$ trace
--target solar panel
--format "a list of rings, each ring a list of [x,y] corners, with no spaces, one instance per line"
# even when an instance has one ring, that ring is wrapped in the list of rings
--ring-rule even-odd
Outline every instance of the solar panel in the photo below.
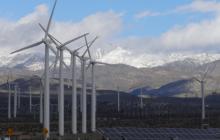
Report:
[[[104,137],[107,137],[111,139],[109,140],[123,140],[121,139],[125,138],[125,140],[170,140],[174,139],[179,140],[219,140],[220,136],[220,129],[216,128],[204,129],[196,129],[188,128],[190,129],[184,128],[125,128],[120,127],[116,128],[100,128],[99,130]]]

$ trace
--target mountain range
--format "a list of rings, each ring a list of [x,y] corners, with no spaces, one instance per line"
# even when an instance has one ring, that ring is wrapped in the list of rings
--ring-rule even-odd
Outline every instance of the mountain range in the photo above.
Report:
[[[213,92],[217,92],[219,90],[220,76],[220,60],[212,61],[219,57],[215,56],[213,60],[212,59],[207,62],[204,62],[204,58],[200,58],[197,56],[193,57],[177,56],[174,60],[170,60],[165,63],[147,61],[134,59],[133,61],[142,61],[138,64],[143,64],[147,67],[142,67],[123,64],[122,65],[123,61],[130,62],[128,59],[122,60],[123,55],[129,53],[124,50],[120,48],[116,48],[116,49],[104,55],[97,51],[98,56],[103,55],[97,60],[104,62],[112,63],[112,65],[97,65],[96,68],[95,77],[97,81],[97,89],[113,90],[117,89],[135,94],[137,94],[133,91],[142,87],[147,87],[143,94],[149,95],[164,96],[176,96],[181,97],[186,96],[190,97],[199,96],[200,86],[198,82],[192,78],[195,77],[199,78],[202,74],[201,73],[208,67],[213,68],[215,70],[208,74],[206,82],[206,93],[209,94]],[[1,82],[4,83],[8,73],[8,69],[9,67],[16,78],[38,74],[38,75],[42,74],[44,66],[44,55],[40,53],[31,53],[27,54],[19,54],[6,57],[0,57],[0,70]],[[91,74],[89,69],[87,74],[88,82],[91,82]],[[77,68],[78,79],[80,79],[80,69],[79,64]],[[51,60],[50,64],[54,63],[55,57],[51,55],[50,60]],[[70,77],[68,70],[66,70],[66,77]],[[68,64],[68,56],[64,59]],[[113,53],[114,51],[119,53]],[[119,64],[113,64],[115,63],[121,63]]]

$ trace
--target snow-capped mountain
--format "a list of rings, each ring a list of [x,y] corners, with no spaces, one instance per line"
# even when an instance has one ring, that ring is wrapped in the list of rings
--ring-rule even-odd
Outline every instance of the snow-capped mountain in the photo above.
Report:
[[[153,55],[143,54],[142,57],[135,56],[136,54],[124,49],[119,47],[105,54],[102,50],[97,50],[98,56],[98,60],[109,63],[123,63],[112,66],[98,65],[96,67],[95,75],[97,82],[97,89],[117,89],[117,86],[120,85],[120,90],[127,91],[141,86],[150,88],[155,89],[159,89],[163,86],[172,82],[191,78],[197,74],[202,67],[197,65],[212,61],[219,58],[219,55],[212,55],[212,57],[207,57],[206,54],[189,55],[179,54],[173,54],[168,57],[164,57],[164,55]],[[44,54],[39,53],[33,54],[31,53],[27,54],[23,54],[12,55],[8,57],[0,57],[0,68],[9,67],[14,68],[14,72],[18,70],[20,75],[25,75],[28,73],[23,69],[28,70],[32,70],[28,72],[43,70],[44,66]],[[220,67],[220,61],[216,61],[216,66],[215,70],[210,75],[212,81],[208,83],[211,90],[219,90],[219,83],[220,79],[219,75]],[[55,56],[50,56],[50,64],[54,63]],[[69,56],[65,56],[65,60],[69,66]],[[89,70],[88,73],[88,81],[91,81],[91,75]],[[80,68],[76,69],[79,77]],[[147,66],[144,68],[137,68],[142,66]],[[200,88],[196,88],[195,92]],[[5,76],[4,72],[2,75]],[[181,85],[176,88],[183,86]],[[77,77],[79,79],[81,78]],[[173,86],[173,84],[170,85]]]
[[[97,53],[99,57],[98,56],[99,59],[97,60],[104,62],[114,64],[119,64],[117,63],[124,64],[140,68],[141,67],[150,67],[150,68],[164,65],[165,64],[172,63],[178,61],[182,61],[194,63],[202,64],[217,60],[219,60],[220,58],[220,54],[215,54],[207,55],[207,53],[199,53],[195,54],[191,53],[180,53],[164,54],[160,53],[156,54],[150,54],[146,53],[138,54],[133,51],[124,49],[121,47],[117,47],[111,51],[107,53],[102,54],[103,50],[102,52],[101,49],[98,49]]]
[[[19,68],[18,69],[26,68],[24,69],[32,70],[34,71],[43,69],[44,65],[43,66],[44,62],[44,58],[43,54],[38,53],[34,54],[32,53],[28,53],[30,54],[21,54],[13,55],[8,57],[4,56],[0,57],[0,67]]]
[[[95,58],[99,61],[108,63],[113,64],[124,64],[139,68],[142,67],[152,68],[176,62],[187,63],[201,64],[210,62],[216,60],[220,59],[220,54],[212,54],[209,56],[205,53],[192,54],[175,53],[167,55],[158,53],[159,54],[148,54],[143,52],[143,54],[138,54],[130,50],[125,49],[121,47],[116,47],[116,48],[106,53],[102,50],[101,49],[97,49],[94,53],[95,54]],[[0,57],[0,67],[26,68],[26,69],[35,71],[43,69],[44,65],[44,55],[41,53],[30,53],[26,54],[20,54],[9,56],[8,57],[4,56]],[[65,60],[69,65],[70,60],[70,56],[66,56]],[[56,57],[52,56],[50,58],[50,63],[53,63],[55,58]]]

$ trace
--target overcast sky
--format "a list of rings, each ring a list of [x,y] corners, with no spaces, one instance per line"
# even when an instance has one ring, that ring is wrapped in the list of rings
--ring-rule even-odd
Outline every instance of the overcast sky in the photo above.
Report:
[[[78,1],[72,0],[58,0],[58,2],[53,21],[51,32],[54,35],[60,40],[64,42],[78,35],[86,32],[90,33],[90,40],[97,35],[100,37],[96,44],[94,46],[94,50],[101,48],[103,50],[107,52],[118,46],[122,48],[138,54],[147,54],[152,55],[178,53],[202,53],[206,52],[211,53],[218,53],[220,46],[220,1],[210,0],[82,0]],[[47,21],[49,13],[53,4],[53,0],[5,0],[1,2],[0,9],[0,38],[1,50],[0,55],[6,55],[11,51],[37,41],[43,37],[43,33],[38,26],[38,23],[42,23],[44,26]],[[33,50],[35,51],[42,52],[44,48],[40,48]]]

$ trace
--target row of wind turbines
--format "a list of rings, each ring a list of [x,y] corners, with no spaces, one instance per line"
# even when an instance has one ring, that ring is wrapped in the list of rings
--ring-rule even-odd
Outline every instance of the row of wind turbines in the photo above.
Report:
[[[96,131],[96,94],[95,75],[94,77],[95,71],[95,65],[98,64],[105,64],[105,63],[94,61],[91,56],[90,48],[93,44],[99,37],[95,37],[91,42],[88,42],[87,37],[90,33],[86,33],[70,40],[64,43],[62,43],[57,39],[49,33],[50,28],[55,9],[58,0],[55,0],[53,8],[49,18],[48,24],[45,29],[40,23],[39,25],[45,34],[42,40],[25,47],[17,50],[11,53],[12,54],[18,53],[31,48],[37,47],[42,44],[46,45],[45,46],[45,56],[43,80],[43,102],[44,100],[43,106],[41,112],[43,108],[43,119],[44,129],[47,130],[46,138],[49,138],[50,134],[50,83],[50,71],[53,66],[55,70],[59,61],[59,92],[58,99],[59,121],[59,136],[64,136],[64,69],[70,69],[72,77],[70,78],[72,82],[72,133],[77,135],[77,103],[76,68],[76,64],[77,58],[80,60],[81,64],[82,90],[80,103],[82,108],[82,133],[87,133],[87,84],[86,73],[87,69],[91,67],[92,75],[92,84],[91,107],[91,131],[94,132]],[[84,39],[85,45],[74,50],[68,49],[67,45],[79,39]],[[64,52],[66,49],[71,55],[71,64],[69,67],[64,61]],[[49,62],[49,54],[51,50],[56,55],[56,59],[54,64],[50,65]],[[79,50],[83,48],[86,47],[86,49],[80,56]],[[52,46],[55,45],[56,49]]]

